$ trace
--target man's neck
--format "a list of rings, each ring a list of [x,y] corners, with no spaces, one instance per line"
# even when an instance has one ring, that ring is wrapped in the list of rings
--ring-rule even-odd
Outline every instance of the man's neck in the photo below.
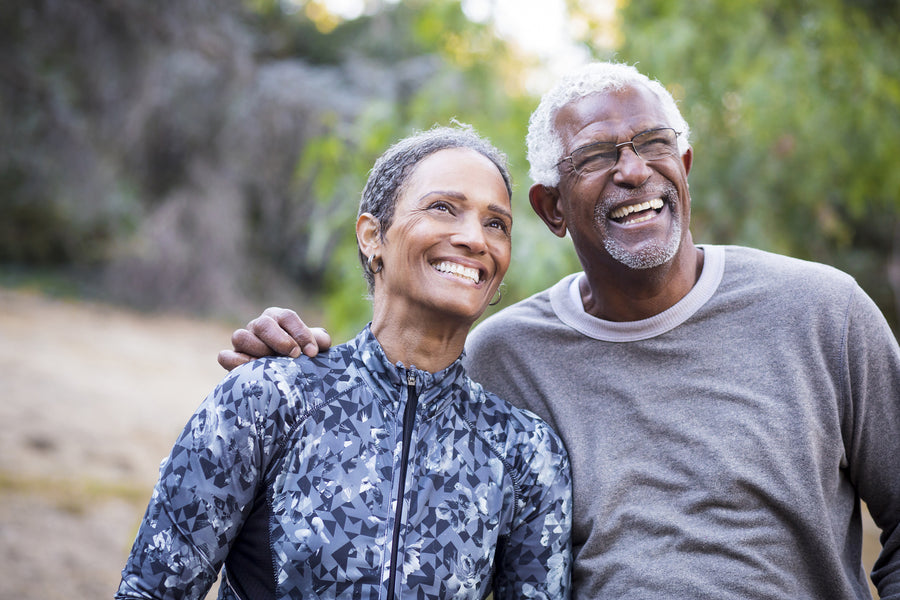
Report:
[[[643,320],[654,316],[674,306],[689,293],[699,278],[703,268],[704,252],[689,241],[670,263],[651,269],[632,269],[620,264],[614,269],[603,268],[585,269],[585,278],[581,281],[580,288],[583,306],[587,313],[605,320],[622,322]]]

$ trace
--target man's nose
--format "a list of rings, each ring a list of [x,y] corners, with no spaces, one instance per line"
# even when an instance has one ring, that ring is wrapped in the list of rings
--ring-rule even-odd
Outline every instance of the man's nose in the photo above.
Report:
[[[638,187],[644,183],[650,176],[652,172],[647,162],[642,158],[639,155],[631,142],[627,142],[620,145],[618,148],[619,153],[617,162],[614,168],[614,182],[625,187]]]

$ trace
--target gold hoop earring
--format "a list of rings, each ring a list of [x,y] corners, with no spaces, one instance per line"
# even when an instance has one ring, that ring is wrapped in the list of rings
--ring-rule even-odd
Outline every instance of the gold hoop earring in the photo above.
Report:
[[[367,262],[367,266],[370,272],[374,274],[381,272],[383,268],[383,261],[379,260],[377,270],[373,266],[373,262],[375,258],[375,254],[368,256]]]
[[[496,300],[490,302],[488,306],[494,306],[498,304],[499,304],[502,299],[502,283],[500,287],[499,285],[497,291],[497,296]]]

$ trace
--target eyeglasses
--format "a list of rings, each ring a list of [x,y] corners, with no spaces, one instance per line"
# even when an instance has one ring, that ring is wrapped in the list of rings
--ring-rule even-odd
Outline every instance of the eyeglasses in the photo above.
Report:
[[[557,166],[565,161],[569,161],[574,171],[580,175],[587,173],[606,170],[612,168],[617,163],[619,155],[619,148],[630,145],[637,156],[646,161],[654,160],[677,155],[677,138],[681,133],[671,128],[657,128],[638,133],[629,141],[617,144],[613,142],[597,142],[578,148],[558,162]]]

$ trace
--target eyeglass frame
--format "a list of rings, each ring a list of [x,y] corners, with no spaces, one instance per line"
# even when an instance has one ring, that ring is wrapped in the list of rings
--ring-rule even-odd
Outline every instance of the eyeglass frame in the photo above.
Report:
[[[573,158],[576,153],[585,149],[604,144],[614,144],[613,148],[616,152],[616,160],[611,165],[604,168],[589,172],[600,172],[608,170],[615,166],[618,162],[620,155],[619,148],[630,145],[635,155],[645,161],[652,160],[658,160],[664,157],[650,159],[646,159],[640,155],[634,143],[635,139],[645,134],[663,130],[671,130],[675,135],[675,149],[677,155],[677,139],[683,132],[678,131],[672,127],[658,127],[642,131],[634,135],[630,140],[616,144],[613,142],[605,141],[593,142],[577,148],[568,155],[560,159],[556,164],[557,167],[564,162],[568,160],[573,172],[578,175],[582,175],[576,167]]]

